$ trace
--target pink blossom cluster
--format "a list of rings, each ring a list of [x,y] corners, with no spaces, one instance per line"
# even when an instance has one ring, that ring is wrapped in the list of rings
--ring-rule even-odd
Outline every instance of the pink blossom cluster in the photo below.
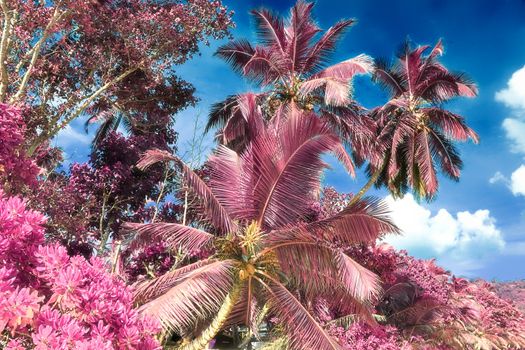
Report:
[[[0,200],[0,285],[0,334],[4,335],[3,339],[10,339],[5,343],[0,343],[7,349],[94,349],[100,350],[119,349],[137,349],[146,350],[161,349],[155,338],[160,329],[156,321],[140,316],[132,306],[132,295],[126,284],[108,273],[102,260],[97,258],[86,259],[80,256],[70,257],[64,247],[57,244],[45,246],[42,225],[45,221],[42,215],[26,209],[25,202],[17,198],[2,198]]]
[[[375,304],[375,312],[385,318],[374,326],[357,323],[346,329],[333,326],[328,329],[345,346],[350,349],[409,349],[403,341],[407,341],[415,349],[454,349],[499,348],[520,349],[525,348],[525,320],[523,314],[511,303],[498,296],[494,285],[483,281],[471,281],[455,277],[435,264],[434,260],[424,260],[413,258],[404,251],[397,251],[387,245],[352,247],[346,252],[364,266],[378,274],[383,282],[383,292]],[[326,313],[318,313],[326,324],[333,324],[332,320],[326,320]]]
[[[419,287],[420,295],[424,297],[429,297],[441,303],[446,303],[452,290],[452,286],[450,282],[451,277],[449,273],[440,267],[436,265],[434,260],[422,260],[409,256],[406,251],[401,251],[397,253],[397,266],[395,273],[398,281],[405,280],[413,282]]]
[[[391,326],[379,327],[374,327],[364,323],[357,322],[352,324],[347,328],[332,326],[328,329],[329,333],[337,339],[342,344],[344,349],[361,350],[411,350],[414,348],[405,341],[401,337],[397,328]]]
[[[25,123],[19,109],[5,104],[0,104],[0,188],[4,187],[5,190],[16,191],[21,185],[34,185],[40,169],[31,159],[27,158],[22,148],[24,141]]]
[[[348,203],[352,196],[352,194],[348,193],[341,193],[337,192],[335,188],[330,186],[322,188],[321,196],[319,201],[314,201],[311,205],[312,216],[312,220],[321,219],[329,217],[334,215],[343,209]]]

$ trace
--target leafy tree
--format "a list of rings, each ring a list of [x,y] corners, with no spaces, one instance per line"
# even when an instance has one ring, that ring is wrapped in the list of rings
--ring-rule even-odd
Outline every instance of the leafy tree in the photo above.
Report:
[[[189,254],[206,248],[211,250],[211,255],[137,286],[136,301],[143,304],[142,312],[156,316],[164,326],[184,336],[190,336],[192,331],[199,330],[196,338],[183,349],[202,349],[222,328],[239,324],[249,326],[255,333],[265,310],[278,317],[285,331],[289,349],[338,349],[339,345],[326,332],[302,304],[295,290],[299,290],[308,299],[325,295],[334,305],[370,319],[366,305],[378,292],[379,281],[375,275],[352,260],[339,246],[370,242],[385,233],[398,231],[389,220],[383,203],[377,200],[368,199],[360,201],[333,216],[308,223],[304,222],[311,211],[309,203],[317,197],[324,164],[320,156],[326,152],[340,153],[342,146],[338,137],[326,124],[311,113],[300,116],[292,115],[278,128],[262,129],[241,155],[221,145],[209,161],[209,182],[204,182],[176,157],[161,151],[149,151],[138,166],[144,168],[159,161],[173,161],[180,169],[182,178],[194,196],[200,200],[199,208],[205,224],[195,227],[172,223],[130,224],[129,229],[137,232],[139,240],[159,239],[177,249],[181,249]]]
[[[438,164],[445,175],[455,180],[459,179],[462,162],[453,142],[471,140],[478,142],[478,135],[467,126],[464,118],[445,109],[442,104],[453,98],[460,96],[473,97],[477,95],[477,87],[461,73],[452,73],[437,60],[437,56],[443,54],[443,46],[440,40],[425,57],[430,46],[423,46],[412,50],[408,42],[398,55],[398,59],[392,66],[381,60],[376,60],[373,79],[390,92],[390,99],[386,104],[373,110],[371,114],[377,123],[377,143],[384,146],[377,149],[382,155],[382,161],[377,164],[371,163],[369,170],[371,176],[368,186],[374,184],[387,186],[393,195],[400,196],[410,188],[417,196],[432,200],[438,189],[438,184],[436,167]]]
[[[91,0],[25,1],[17,0],[1,0],[0,5],[3,26],[0,42],[0,102],[28,106],[28,117],[29,155],[33,154],[38,146],[50,139],[77,117],[84,115],[91,117],[97,116],[105,120],[103,130],[113,126],[125,115],[131,122],[136,115],[153,114],[169,115],[192,103],[193,88],[175,75],[174,66],[184,62],[197,52],[199,43],[209,37],[221,38],[225,36],[231,24],[230,14],[219,1],[199,0],[180,1],[132,0],[95,1]]]
[[[257,102],[262,108],[266,120],[278,120],[286,117],[288,108],[309,111],[316,110],[331,128],[346,142],[354,142],[354,151],[366,152],[367,136],[371,136],[366,117],[360,115],[361,108],[351,99],[351,80],[356,75],[370,72],[372,68],[372,61],[367,55],[361,55],[327,67],[327,63],[337,44],[347,30],[356,22],[352,19],[344,20],[337,23],[320,36],[321,29],[316,25],[312,16],[313,4],[300,0],[290,11],[290,17],[287,21],[267,9],[253,10],[252,14],[255,20],[259,42],[255,46],[246,40],[235,40],[219,48],[216,55],[224,59],[238,72],[262,89],[257,95]],[[240,95],[229,97],[224,101],[213,106],[207,126],[207,130],[218,126],[220,130],[220,143],[232,146],[237,145],[239,150],[249,136],[248,120],[239,102],[246,97]]]

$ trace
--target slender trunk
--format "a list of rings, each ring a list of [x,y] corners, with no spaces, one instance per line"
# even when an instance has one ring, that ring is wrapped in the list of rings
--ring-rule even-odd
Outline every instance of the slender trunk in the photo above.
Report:
[[[151,223],[154,223],[158,214],[159,206],[159,204],[162,198],[166,186],[166,182],[169,174],[169,168],[167,165],[164,177],[162,184],[161,189],[159,192],[159,193],[158,197],[156,201],[154,214],[152,218]]]
[[[186,189],[185,193],[184,206],[183,218],[182,225],[186,225],[187,218],[188,204],[188,192]]]
[[[374,172],[366,184],[353,196],[348,204],[348,206],[350,206],[354,204],[363,197],[363,196],[375,183],[384,169],[386,165],[386,161],[384,161],[381,167]]]
[[[117,244],[114,255],[111,272],[112,272],[113,275],[117,270],[117,266],[119,261],[119,257],[121,249],[121,244],[120,240]]]
[[[4,14],[4,24],[0,44],[0,75],[1,79],[0,86],[0,102],[3,102],[7,93],[8,86],[9,80],[8,82],[7,59],[8,43],[11,32],[11,17],[9,13],[10,11],[7,5],[6,0],[0,0],[0,4],[2,11]]]
[[[107,198],[105,193],[103,196],[103,200],[101,214],[99,220],[99,230],[101,237],[99,246],[97,252],[100,256],[104,250],[106,244],[109,237],[109,231],[107,232],[105,231],[103,223],[104,223],[104,219],[106,208],[106,204]]]
[[[233,326],[232,329],[233,340],[233,344],[237,349],[240,342],[239,330],[238,326]]]
[[[33,69],[40,54],[41,48],[43,44],[48,38],[50,34],[50,31],[63,14],[60,11],[58,5],[54,11],[52,18],[46,26],[44,30],[40,39],[38,40],[33,49],[31,59],[28,67],[24,75],[20,84],[17,93],[8,101],[11,103],[18,101],[25,92],[27,85],[32,73],[33,73]]]
[[[241,288],[240,284],[236,283],[233,287],[230,293],[227,295],[225,300],[215,317],[210,324],[207,329],[202,332],[199,337],[195,339],[190,343],[179,348],[179,350],[201,350],[205,349],[209,343],[218,333],[222,328],[224,324],[234,307],[240,295]]]

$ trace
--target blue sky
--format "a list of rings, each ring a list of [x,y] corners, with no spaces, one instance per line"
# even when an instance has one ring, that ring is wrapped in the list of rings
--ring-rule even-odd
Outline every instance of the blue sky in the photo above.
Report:
[[[359,22],[346,35],[333,59],[333,63],[365,53],[373,57],[391,57],[407,36],[416,44],[433,44],[442,37],[446,49],[442,61],[452,70],[465,71],[479,85],[479,98],[457,100],[447,106],[452,110],[466,117],[469,124],[480,134],[481,142],[477,145],[470,143],[460,145],[461,154],[465,164],[460,183],[441,178],[439,196],[431,203],[417,203],[410,195],[397,202],[387,198],[393,209],[394,218],[406,233],[402,238],[389,238],[388,242],[400,248],[407,248],[411,254],[424,258],[435,257],[442,264],[456,274],[502,280],[525,278],[525,219],[525,44],[525,1],[521,0],[422,0],[404,1],[354,0],[350,1],[318,0],[314,12],[320,27],[326,29],[341,18],[356,18]],[[197,107],[182,112],[177,118],[177,129],[180,134],[179,148],[183,154],[197,115],[204,122],[210,104],[218,101],[230,94],[251,90],[250,86],[224,63],[212,55],[217,46],[224,42],[214,42],[211,47],[204,47],[200,56],[178,69],[180,75],[195,85],[201,101]],[[248,13],[250,9],[262,6],[271,8],[286,15],[293,1],[225,1],[227,6],[235,11],[236,28],[233,32],[233,36],[254,39],[253,27]],[[89,139],[81,128],[83,121],[78,121],[58,137],[57,144],[63,147],[71,160],[81,160],[87,155]],[[355,98],[366,107],[373,107],[384,102],[385,95],[365,77],[359,77],[355,82]],[[354,180],[348,178],[342,169],[335,167],[326,174],[326,183],[346,192],[357,191],[367,179],[361,174]],[[213,141],[208,135],[204,142],[211,147]],[[376,195],[386,197],[387,193],[379,190]]]

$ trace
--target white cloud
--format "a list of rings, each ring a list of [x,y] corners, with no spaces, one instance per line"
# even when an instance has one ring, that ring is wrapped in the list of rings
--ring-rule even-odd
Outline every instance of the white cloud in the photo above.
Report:
[[[495,93],[495,99],[500,102],[501,102],[511,109],[511,116],[503,120],[502,127],[505,131],[507,139],[510,141],[510,150],[515,153],[520,153],[525,155],[525,66],[513,73],[511,77],[507,83],[507,87]]]
[[[508,184],[509,182],[508,178],[505,176],[499,171],[498,171],[489,179],[489,183],[492,184],[501,183]]]
[[[509,178],[500,172],[498,170],[489,180],[490,184],[502,183],[509,188],[512,193],[516,196],[525,196],[525,164],[523,164],[513,172]]]
[[[441,209],[434,215],[427,209],[415,201],[412,195],[408,194],[402,200],[393,200],[391,196],[386,197],[392,212],[393,221],[404,231],[402,236],[387,236],[385,241],[399,249],[405,249],[415,256],[423,258],[436,258],[455,273],[460,274],[467,274],[474,269],[479,268],[482,258],[487,258],[504,248],[505,242],[500,231],[496,226],[495,220],[490,214],[489,210],[478,210],[473,213],[466,211],[459,212],[453,215],[445,209]]]
[[[505,131],[507,139],[510,141],[510,150],[515,153],[520,153],[525,155],[525,122],[522,121],[515,118],[507,118],[503,120],[502,126]]]
[[[54,141],[57,146],[65,149],[72,146],[83,146],[88,145],[91,141],[91,136],[82,131],[77,130],[70,125],[68,125],[59,132]]]
[[[497,92],[495,96],[496,100],[502,102],[507,106],[511,108],[521,110],[525,110],[525,66],[520,69],[513,73],[513,74],[507,83],[507,87]]]
[[[522,165],[512,173],[510,180],[510,188],[512,192],[515,196],[520,195],[525,196],[525,165]]]

